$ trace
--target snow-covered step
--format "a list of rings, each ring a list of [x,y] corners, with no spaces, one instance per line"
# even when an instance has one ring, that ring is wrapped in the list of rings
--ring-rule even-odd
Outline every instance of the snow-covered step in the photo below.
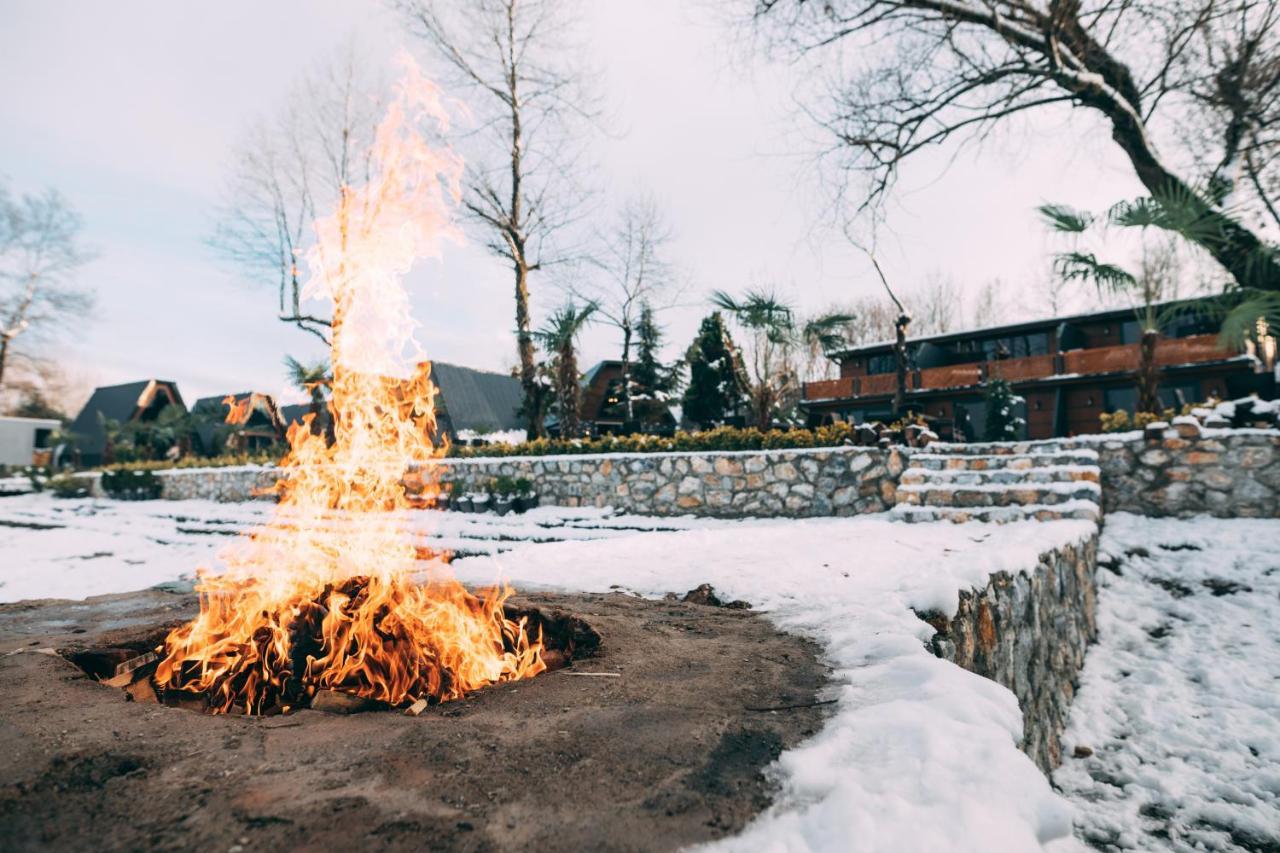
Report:
[[[1005,506],[991,507],[954,507],[920,506],[900,504],[891,509],[890,517],[896,520],[909,523],[947,521],[958,523],[973,521],[997,523],[1006,523],[1030,519],[1045,521],[1065,519],[1079,519],[1097,522],[1101,520],[1101,511],[1097,503],[1085,499],[1053,505]]]
[[[1011,468],[1005,467],[977,470],[965,468],[947,468],[936,470],[924,468],[910,467],[903,471],[899,481],[902,486],[928,483],[973,485],[982,484],[1016,484],[1085,481],[1098,482],[1099,470],[1096,465],[1068,464],[1026,468]]]
[[[1054,453],[1066,450],[1076,449],[1076,444],[1070,441],[1054,440],[1035,440],[1035,441],[954,443],[932,442],[921,452],[948,455],[1027,455]]]
[[[912,455],[908,467],[932,470],[962,469],[973,470],[985,470],[999,468],[1021,469],[1053,467],[1072,465],[1096,465],[1098,461],[1097,451],[1089,449],[1065,450],[1054,453],[1014,454],[1000,454],[994,455],[926,453]]]
[[[1076,501],[1100,501],[1100,488],[1098,483],[1089,481],[1072,481],[1027,485],[984,484],[970,485],[951,485],[919,484],[902,486],[897,491],[898,504],[917,505],[967,507],[988,507],[1043,505],[1054,505]]]

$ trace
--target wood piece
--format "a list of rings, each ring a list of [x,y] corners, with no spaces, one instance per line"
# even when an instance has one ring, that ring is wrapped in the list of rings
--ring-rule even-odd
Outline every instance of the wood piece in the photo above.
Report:
[[[592,677],[615,678],[621,677],[621,673],[599,672],[587,672],[565,671],[567,675],[581,677]]]
[[[405,710],[406,715],[417,717],[428,707],[428,700],[424,698],[419,698]]]
[[[343,714],[351,714],[383,707],[383,704],[374,700],[336,690],[322,689],[317,691],[312,699],[310,707],[314,710],[330,713]]]

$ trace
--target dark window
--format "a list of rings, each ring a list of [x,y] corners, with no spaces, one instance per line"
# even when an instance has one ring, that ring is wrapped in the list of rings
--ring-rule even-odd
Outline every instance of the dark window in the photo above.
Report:
[[[1200,402],[1200,384],[1198,380],[1187,380],[1175,383],[1162,383],[1159,394],[1160,400],[1163,407],[1176,409],[1186,404]]]
[[[1174,317],[1163,324],[1162,332],[1165,336],[1176,338],[1207,334],[1217,333],[1219,324],[1215,322],[1213,317],[1206,314],[1192,314],[1188,313]]]
[[[1123,410],[1131,413],[1136,411],[1137,403],[1137,390],[1132,387],[1122,387],[1118,388],[1109,388],[1104,391],[1103,407],[1105,412],[1110,413]]]
[[[869,356],[867,360],[867,371],[868,375],[875,375],[896,372],[896,360],[894,354],[889,354]]]
[[[1134,344],[1140,342],[1142,333],[1141,326],[1135,319],[1121,324],[1120,329],[1120,344]]]
[[[49,441],[53,431],[49,429],[36,429],[34,436],[34,447],[37,449],[47,449],[49,446]]]

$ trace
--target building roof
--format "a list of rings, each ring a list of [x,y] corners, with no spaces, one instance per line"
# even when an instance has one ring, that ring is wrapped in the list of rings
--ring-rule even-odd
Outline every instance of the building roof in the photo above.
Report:
[[[907,337],[906,344],[911,345],[924,343],[943,344],[972,338],[1025,333],[1052,329],[1064,324],[1069,325],[1077,323],[1133,319],[1135,307],[1120,308],[1019,322],[936,334]],[[893,339],[862,344],[842,350],[829,353],[828,357],[839,360],[852,356],[861,356],[891,351],[895,344]],[[1160,303],[1153,307],[1167,309],[1180,305],[1190,306],[1200,303],[1209,303],[1215,297],[1203,297]]]
[[[106,439],[102,421],[111,420],[123,423],[133,420],[154,401],[156,393],[163,387],[174,404],[186,409],[175,383],[167,380],[148,379],[124,384],[98,387],[72,423],[71,432],[77,436],[80,450],[87,455],[99,454],[105,449]]]
[[[431,379],[438,389],[443,413],[442,426],[454,434],[466,430],[478,433],[497,432],[523,429],[527,424],[518,413],[524,399],[520,378],[501,373],[478,370],[441,362],[432,362]]]

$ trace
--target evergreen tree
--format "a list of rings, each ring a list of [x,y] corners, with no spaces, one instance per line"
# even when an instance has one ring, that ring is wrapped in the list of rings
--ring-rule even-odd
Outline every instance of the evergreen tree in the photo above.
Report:
[[[986,393],[986,411],[984,440],[989,441],[1016,441],[1022,437],[1025,420],[1017,415],[1017,407],[1024,402],[1024,398],[1016,395],[1008,382],[999,378],[988,382]]]
[[[684,419],[700,428],[722,423],[730,416],[737,415],[745,404],[744,388],[747,384],[743,373],[738,350],[730,336],[720,312],[713,312],[702,321],[698,334],[687,353],[686,360],[689,367],[689,381],[682,398]]]
[[[631,396],[635,418],[645,429],[663,425],[669,413],[671,399],[679,384],[678,368],[663,365],[658,357],[662,339],[662,329],[657,325],[651,306],[644,302],[637,325],[637,358],[631,369]]]

